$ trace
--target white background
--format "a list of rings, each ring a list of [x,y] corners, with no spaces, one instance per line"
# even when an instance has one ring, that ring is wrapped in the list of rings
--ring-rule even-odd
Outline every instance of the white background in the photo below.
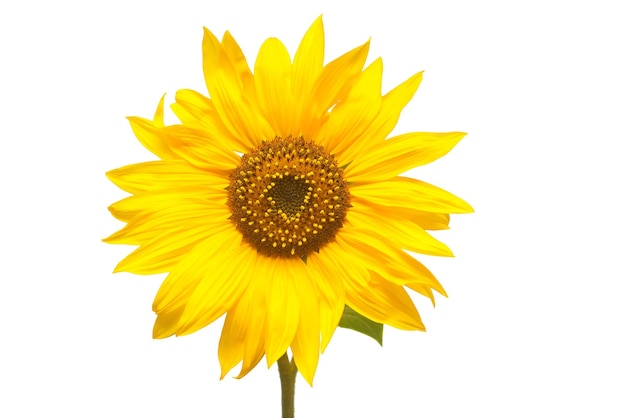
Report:
[[[381,55],[385,62],[384,90],[390,89],[417,71],[426,70],[418,95],[406,109],[396,132],[465,130],[470,134],[446,157],[411,174],[459,194],[474,205],[476,214],[453,217],[451,230],[436,234],[457,253],[454,259],[421,258],[443,282],[451,297],[438,299],[435,310],[427,300],[415,298],[429,332],[401,332],[386,327],[384,348],[356,333],[340,329],[320,361],[313,389],[299,379],[296,400],[297,417],[485,417],[626,416],[624,222],[624,126],[626,106],[625,24],[618,1],[431,2],[429,1],[323,2],[213,1],[191,2],[4,2],[0,8],[0,150],[2,271],[0,281],[0,415],[8,417],[58,416],[71,417],[279,417],[279,384],[275,367],[268,371],[262,364],[243,380],[219,379],[217,348],[220,322],[188,337],[153,341],[151,303],[162,276],[111,275],[112,268],[131,248],[103,244],[99,240],[121,227],[105,208],[125,195],[105,179],[104,171],[153,158],[135,139],[124,116],[151,117],[163,92],[170,101],[179,87],[204,91],[201,68],[202,25],[219,35],[229,28],[252,63],[264,38],[278,36],[293,54],[302,35],[315,18],[323,12],[328,60],[372,38],[370,60]]]

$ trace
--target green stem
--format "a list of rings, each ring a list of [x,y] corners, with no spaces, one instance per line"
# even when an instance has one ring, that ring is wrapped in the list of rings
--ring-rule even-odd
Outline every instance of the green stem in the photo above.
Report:
[[[278,361],[278,366],[281,384],[281,388],[282,418],[294,418],[294,408],[295,388],[295,384],[297,372],[297,367],[294,362],[290,360],[286,352]]]

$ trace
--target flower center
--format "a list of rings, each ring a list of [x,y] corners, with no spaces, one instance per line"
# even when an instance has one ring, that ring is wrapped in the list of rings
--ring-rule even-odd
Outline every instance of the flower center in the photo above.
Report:
[[[228,195],[228,202],[233,221],[245,240],[263,254],[270,256],[288,257],[295,256],[304,257],[308,254],[319,249],[332,240],[343,223],[350,198],[347,184],[343,178],[343,171],[332,156],[327,153],[322,146],[301,137],[276,138],[262,143],[256,150],[242,156],[240,166],[232,172]]]

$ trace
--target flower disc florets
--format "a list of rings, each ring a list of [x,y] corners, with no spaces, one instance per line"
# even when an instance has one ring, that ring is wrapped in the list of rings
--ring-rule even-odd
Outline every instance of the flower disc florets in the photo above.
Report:
[[[343,176],[343,171],[332,156],[327,153],[322,146],[301,137],[276,138],[263,143],[256,149],[242,156],[240,166],[231,173],[228,202],[232,215],[232,220],[247,242],[263,254],[270,256],[290,257],[295,256],[304,257],[308,254],[319,249],[332,240],[343,223],[349,203],[349,191]]]

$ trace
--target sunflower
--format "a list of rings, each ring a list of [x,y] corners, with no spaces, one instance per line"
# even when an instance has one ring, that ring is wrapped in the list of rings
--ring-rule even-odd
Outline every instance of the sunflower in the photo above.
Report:
[[[423,76],[419,72],[386,94],[381,95],[382,61],[378,58],[365,67],[369,41],[324,65],[324,30],[320,16],[305,33],[293,60],[280,40],[271,37],[262,44],[252,72],[235,39],[226,31],[221,42],[206,28],[202,44],[203,70],[209,97],[191,90],[179,90],[171,107],[181,124],[166,126],[163,121],[164,101],[162,97],[153,120],[129,117],[136,138],[159,159],[115,169],[106,174],[113,183],[132,195],[110,206],[111,214],[127,224],[105,240],[110,243],[138,245],[114,270],[142,274],[168,273],[152,304],[157,316],[152,335],[157,338],[194,333],[226,314],[218,350],[222,378],[241,362],[240,377],[248,373],[265,356],[269,368],[289,349],[302,376],[312,384],[319,357],[331,339],[346,305],[366,318],[404,330],[425,330],[407,288],[434,300],[433,290],[445,296],[445,291],[431,272],[407,252],[451,257],[450,249],[425,231],[447,229],[450,213],[469,213],[473,209],[461,199],[437,187],[399,174],[445,155],[466,134],[462,133],[408,133],[388,138],[402,111],[418,88]]]

